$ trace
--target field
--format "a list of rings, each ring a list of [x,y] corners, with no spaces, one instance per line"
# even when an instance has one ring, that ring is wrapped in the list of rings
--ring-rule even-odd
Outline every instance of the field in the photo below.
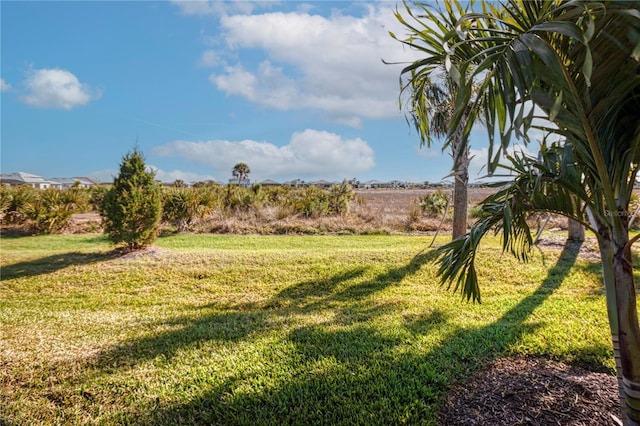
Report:
[[[498,239],[488,239],[478,262],[484,304],[468,304],[438,285],[430,255],[431,235],[272,236],[192,234],[164,236],[147,252],[118,255],[100,234],[1,238],[0,325],[0,424],[254,424],[447,424],[445,404],[455,387],[497,360],[534,358],[580,366],[612,379],[613,362],[598,263],[593,261],[593,245],[588,240],[581,249],[546,244],[525,266],[501,252]],[[567,418],[555,408],[554,418],[564,420],[578,416],[607,424],[609,413],[569,412]],[[531,389],[515,390],[511,400],[531,399]],[[571,394],[558,399],[578,402],[586,397]],[[562,235],[548,235],[548,241],[558,241]],[[436,246],[449,237],[439,236]]]
[[[281,216],[276,208],[265,208],[228,215],[218,211],[195,224],[192,231],[198,233],[235,234],[303,234],[307,235],[328,234],[356,235],[371,234],[433,234],[438,231],[445,233],[451,231],[451,212],[442,220],[441,215],[433,216],[420,213],[416,200],[420,197],[435,191],[433,189],[425,190],[410,189],[404,190],[381,189],[377,190],[356,190],[356,198],[351,202],[349,214],[344,216],[328,216],[316,218],[304,218],[297,216]],[[96,213],[77,214],[64,232],[69,233],[96,232],[100,227],[100,216]],[[489,188],[470,188],[469,193],[469,208],[473,209],[479,202],[495,190]],[[547,225],[547,229],[566,228],[566,219],[554,217]],[[450,194],[451,189],[444,189],[445,193]],[[532,226],[536,226],[533,219]],[[470,223],[474,220],[471,216]]]

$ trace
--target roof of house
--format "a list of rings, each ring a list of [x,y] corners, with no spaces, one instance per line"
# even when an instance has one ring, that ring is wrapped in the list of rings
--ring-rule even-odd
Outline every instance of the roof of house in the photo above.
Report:
[[[14,173],[2,174],[0,176],[0,180],[7,182],[13,182],[18,184],[39,185],[45,184],[50,185],[57,185],[60,183],[48,180],[40,176],[24,172],[12,172]]]
[[[24,172],[12,172],[14,173],[2,174],[0,175],[0,179],[7,180],[14,180],[26,183],[46,183],[45,179],[40,176],[31,174]]]
[[[0,180],[17,184],[32,184],[67,185],[72,185],[78,182],[84,185],[93,185],[98,183],[94,180],[83,177],[61,178],[44,178],[41,176],[23,172],[14,172],[12,173],[0,174]]]
[[[93,184],[100,184],[100,180],[99,182],[98,180],[86,177],[74,177],[72,178],[81,182],[85,182]]]
[[[53,177],[55,178],[48,178],[50,181],[65,185],[73,185],[81,180],[74,178],[57,178]]]

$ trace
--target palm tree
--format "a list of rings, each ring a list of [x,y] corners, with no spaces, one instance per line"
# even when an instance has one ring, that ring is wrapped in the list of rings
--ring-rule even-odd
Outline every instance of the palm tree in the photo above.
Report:
[[[445,63],[447,45],[442,42],[451,28],[455,27],[457,17],[468,10],[456,0],[446,4],[445,11],[435,11],[421,4],[421,18],[417,17],[409,6],[405,3],[405,11],[415,24],[409,23],[399,11],[395,12],[396,19],[408,30],[409,36],[405,39],[399,39],[395,34],[389,33],[392,37],[407,46],[424,54],[428,62],[423,59],[415,61],[402,70],[400,79],[401,97],[406,91],[410,92],[409,108],[411,120],[420,136],[420,145],[430,147],[434,138],[450,137],[444,143],[443,149],[450,147],[453,164],[454,187],[452,239],[456,239],[467,232],[468,195],[467,188],[469,176],[470,154],[469,145],[462,135],[467,121],[463,118],[455,131],[450,134],[449,130],[455,109],[455,75],[451,74],[452,68]],[[425,17],[432,25],[423,25],[422,21]],[[440,58],[439,66],[433,66],[435,58]]]
[[[521,155],[510,158],[517,176],[511,184],[483,202],[485,217],[474,225],[468,234],[438,249],[439,273],[443,283],[453,285],[469,299],[481,300],[474,262],[479,242],[490,230],[502,230],[504,249],[523,259],[532,245],[531,233],[524,218],[531,211],[554,211],[581,222],[596,235],[601,256],[608,314],[618,375],[623,422],[627,425],[640,425],[640,331],[633,274],[631,246],[640,236],[630,238],[627,212],[640,161],[640,1],[603,1],[509,0],[499,6],[489,2],[481,2],[482,12],[462,15],[444,40],[451,46],[444,60],[456,66],[456,108],[449,133],[454,133],[463,119],[485,117],[490,144],[490,171],[494,170],[510,143],[512,133],[527,140],[527,130],[537,128],[566,138],[565,146],[543,147],[540,159],[531,159]],[[537,113],[554,125],[536,124]],[[470,125],[464,127],[463,140],[469,137]],[[473,87],[480,87],[474,96]]]
[[[250,173],[250,171],[249,166],[245,163],[240,162],[242,163],[237,163],[234,167],[232,171],[232,175],[233,177],[238,179],[238,184],[241,185],[246,178],[247,178]]]

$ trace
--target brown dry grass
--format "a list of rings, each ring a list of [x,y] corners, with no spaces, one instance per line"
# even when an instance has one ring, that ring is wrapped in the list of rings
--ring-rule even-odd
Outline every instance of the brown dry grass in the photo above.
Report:
[[[416,199],[435,190],[401,189],[381,189],[379,190],[357,190],[348,215],[313,218],[305,218],[298,216],[284,215],[275,208],[269,207],[257,211],[237,213],[231,216],[216,212],[202,220],[193,227],[192,231],[199,233],[248,234],[387,234],[410,233],[434,233],[441,224],[441,218],[419,214]],[[65,232],[72,233],[100,232],[100,216],[96,213],[85,213],[74,216],[72,222]],[[469,193],[469,208],[474,207],[494,190],[490,188],[470,188]],[[554,216],[547,224],[547,229],[566,229],[566,219]],[[445,218],[440,229],[442,233],[451,232],[451,214]],[[165,228],[165,232],[172,232],[170,228]],[[531,225],[535,226],[535,217]],[[450,193],[450,188],[444,191]],[[469,219],[470,225],[474,219]],[[544,221],[545,216],[539,219]]]

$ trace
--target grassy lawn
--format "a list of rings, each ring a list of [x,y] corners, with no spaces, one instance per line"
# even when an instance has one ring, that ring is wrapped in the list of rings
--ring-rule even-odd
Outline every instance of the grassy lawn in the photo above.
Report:
[[[426,248],[432,237],[406,236],[250,236],[186,235],[164,237],[157,241],[158,250],[142,256],[117,257],[109,253],[111,246],[99,235],[2,238],[1,247],[0,316],[0,424],[368,424],[434,424],[439,402],[450,387],[496,357],[514,354],[544,356],[612,372],[613,364],[599,265],[555,248],[536,253],[527,265],[501,253],[498,239],[489,239],[478,262],[484,303],[469,304],[439,286]]]

